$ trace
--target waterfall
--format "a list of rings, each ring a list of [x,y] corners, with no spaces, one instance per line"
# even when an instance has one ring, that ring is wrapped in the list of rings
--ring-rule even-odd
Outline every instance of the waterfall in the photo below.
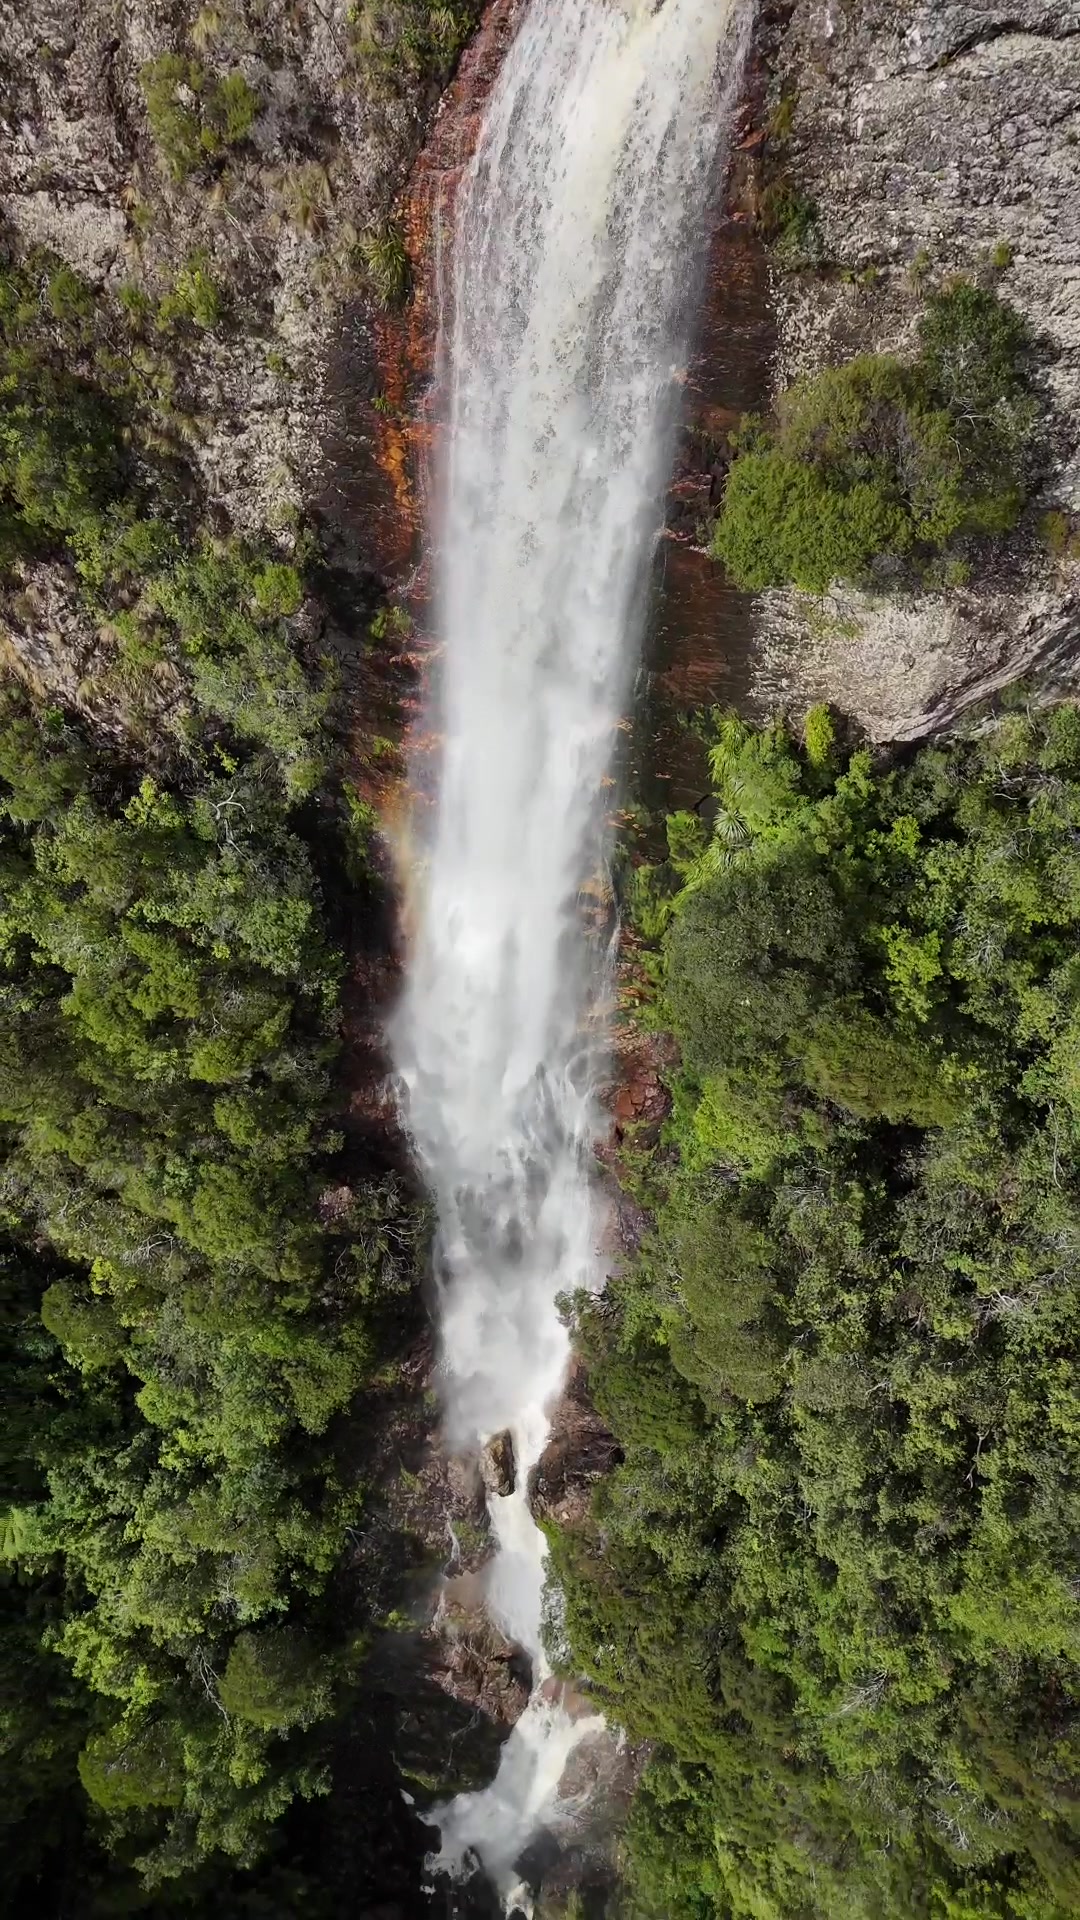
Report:
[[[545,1545],[526,1505],[526,1478],[542,1451],[570,1352],[558,1298],[600,1284],[600,1220],[590,1181],[604,1053],[605,942],[583,907],[583,887],[603,870],[613,742],[633,670],[670,451],[685,327],[693,311],[707,202],[736,87],[748,21],[742,0],[530,0],[503,65],[458,200],[453,265],[441,345],[449,389],[444,461],[434,526],[439,652],[433,700],[441,744],[436,799],[420,846],[415,935],[393,1039],[409,1124],[436,1203],[442,1371],[449,1443],[463,1447],[509,1428],[515,1444],[516,1488],[490,1503],[496,1546],[487,1599],[494,1618],[533,1655],[535,1689],[490,1789],[439,1808],[440,1864],[455,1869],[472,1853],[512,1901],[517,1857],[535,1831],[558,1818],[557,1786],[568,1752],[594,1720],[573,1720],[549,1685],[541,1635]]]

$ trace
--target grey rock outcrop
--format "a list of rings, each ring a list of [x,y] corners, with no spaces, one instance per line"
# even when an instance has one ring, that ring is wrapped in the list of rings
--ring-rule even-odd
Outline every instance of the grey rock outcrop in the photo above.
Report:
[[[489,1494],[499,1497],[507,1497],[514,1492],[516,1481],[516,1467],[513,1437],[509,1431],[503,1431],[491,1437],[484,1445],[481,1455],[481,1471],[484,1484]]]
[[[1080,576],[1075,562],[1053,559],[1031,534],[1041,512],[1080,512],[1080,0],[797,0],[778,57],[777,89],[795,100],[789,154],[790,177],[817,206],[823,256],[831,272],[777,272],[778,383],[861,350],[902,349],[913,341],[920,301],[915,280],[996,269],[999,290],[1027,317],[1041,344],[1050,421],[1045,477],[1027,532],[996,557],[993,575],[946,594],[863,596],[837,593],[822,608],[785,593],[767,598],[758,691],[765,702],[794,709],[825,697],[856,716],[875,740],[909,740],[948,724],[973,702],[1024,674],[1035,672],[1055,691],[1076,687],[1080,638]]]
[[[326,367],[341,315],[341,262],[358,233],[386,211],[420,142],[427,103],[422,89],[376,97],[357,60],[347,0],[333,0],[302,12],[276,0],[259,9],[257,28],[238,10],[215,10],[202,38],[150,0],[0,0],[0,29],[4,82],[0,98],[0,211],[21,244],[48,246],[99,289],[133,281],[159,295],[196,251],[230,296],[230,327],[202,337],[185,375],[187,412],[198,425],[189,449],[209,499],[240,532],[285,525],[313,487],[319,467]],[[169,52],[197,58],[209,74],[238,73],[253,88],[260,104],[248,137],[213,175],[176,183],[154,145],[140,76],[148,63]],[[307,178],[307,205],[298,213],[301,175]]]

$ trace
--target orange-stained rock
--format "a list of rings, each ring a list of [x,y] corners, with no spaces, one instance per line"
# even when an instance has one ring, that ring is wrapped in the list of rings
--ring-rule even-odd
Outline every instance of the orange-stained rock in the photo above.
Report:
[[[401,570],[417,560],[440,401],[435,382],[440,290],[439,276],[454,229],[454,207],[458,185],[476,146],[484,109],[514,29],[519,0],[491,0],[477,31],[463,55],[456,74],[439,105],[431,133],[415,165],[397,213],[404,235],[411,271],[412,297],[403,313],[381,315],[374,330],[381,383],[380,407],[372,410],[378,462],[388,482],[398,512],[398,543],[393,559]],[[421,574],[416,584],[422,593],[426,584]]]

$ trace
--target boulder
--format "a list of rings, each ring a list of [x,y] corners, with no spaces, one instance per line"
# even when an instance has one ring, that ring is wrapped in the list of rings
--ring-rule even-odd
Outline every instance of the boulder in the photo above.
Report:
[[[581,1362],[574,1363],[563,1395],[553,1409],[551,1438],[529,1476],[528,1495],[531,1511],[538,1522],[549,1521],[561,1527],[572,1528],[584,1524],[594,1485],[622,1460],[622,1452],[616,1440],[588,1398],[587,1376]]]
[[[481,1455],[481,1471],[484,1485],[491,1496],[506,1497],[513,1493],[516,1482],[516,1466],[513,1439],[508,1429],[490,1437],[484,1446]]]
[[[499,1631],[486,1614],[479,1583],[466,1581],[449,1583],[434,1627],[438,1650],[430,1674],[436,1685],[456,1701],[488,1719],[504,1734],[518,1720],[528,1701],[531,1685],[530,1662],[522,1650]]]

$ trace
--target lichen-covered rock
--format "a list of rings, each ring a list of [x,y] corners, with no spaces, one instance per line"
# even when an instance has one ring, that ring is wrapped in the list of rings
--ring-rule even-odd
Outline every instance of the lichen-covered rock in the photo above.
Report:
[[[0,672],[11,672],[40,699],[83,714],[97,735],[116,740],[135,737],[149,760],[167,751],[169,725],[183,703],[184,689],[176,670],[164,659],[154,668],[141,707],[134,705],[129,675],[125,677],[113,634],[90,619],[71,576],[62,566],[45,562],[22,567],[6,598],[0,633]]]
[[[1005,565],[969,586],[948,591],[871,596],[836,586],[811,621],[793,595],[767,595],[768,662],[760,669],[759,690],[768,686],[774,705],[795,712],[816,700],[827,700],[856,717],[871,740],[905,742],[950,728],[968,708],[1030,674],[1042,699],[1077,691],[1080,637],[1080,571],[1073,562],[1046,580],[1025,577],[1023,557],[1018,555],[1013,572]]]
[[[1055,689],[1074,684],[1069,659],[1080,640],[1080,582],[1077,567],[1041,549],[1033,531],[1047,509],[1080,509],[1080,0],[859,0],[796,0],[779,54],[775,89],[794,103],[786,164],[790,179],[816,206],[822,262],[830,268],[776,273],[778,383],[863,350],[902,349],[913,341],[923,280],[992,272],[1001,293],[1027,317],[1041,344],[1050,421],[1044,443],[1047,470],[1023,538],[998,550],[991,575],[943,595],[895,596],[870,602],[850,593],[832,595],[822,609],[781,593],[766,600],[759,697],[795,709],[825,697],[856,716],[875,740],[911,739],[948,723],[975,700],[1029,671],[1047,672]]]

